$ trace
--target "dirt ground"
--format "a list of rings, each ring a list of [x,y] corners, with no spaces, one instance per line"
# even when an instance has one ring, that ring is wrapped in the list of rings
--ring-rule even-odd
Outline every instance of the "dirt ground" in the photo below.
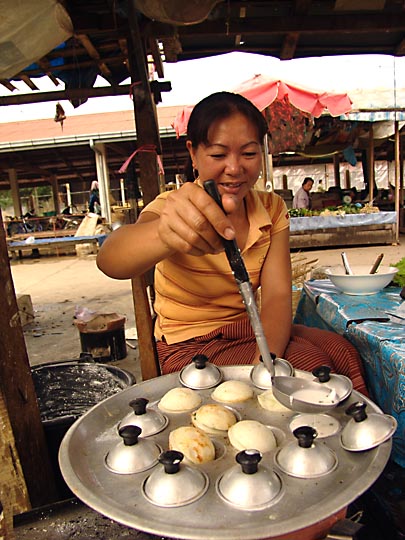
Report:
[[[98,313],[117,313],[126,317],[125,330],[127,338],[127,358],[113,363],[134,373],[139,382],[140,378],[136,340],[135,319],[130,280],[116,280],[106,277],[96,266],[95,255],[88,255],[84,258],[73,256],[42,256],[37,259],[26,258],[10,262],[16,294],[30,294],[35,317],[31,324],[24,327],[24,333],[29,360],[31,365],[77,359],[81,352],[80,334],[73,322],[76,309],[85,308]],[[405,256],[405,236],[401,236],[399,245],[356,247],[345,248],[350,264],[372,264],[380,252],[384,254],[384,264],[394,263]],[[301,251],[310,260],[317,259],[316,267],[340,264],[342,248],[330,249],[321,249]]]

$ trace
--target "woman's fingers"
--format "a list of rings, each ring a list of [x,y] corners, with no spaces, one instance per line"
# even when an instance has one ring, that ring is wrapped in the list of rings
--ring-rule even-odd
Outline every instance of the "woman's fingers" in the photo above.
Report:
[[[163,241],[169,246],[179,251],[201,256],[206,253],[216,253],[223,250],[221,235],[225,238],[232,239],[235,234],[231,222],[222,210],[204,190],[192,184],[186,184],[179,190],[170,194],[167,199],[164,210],[161,216],[159,228],[159,233]]]

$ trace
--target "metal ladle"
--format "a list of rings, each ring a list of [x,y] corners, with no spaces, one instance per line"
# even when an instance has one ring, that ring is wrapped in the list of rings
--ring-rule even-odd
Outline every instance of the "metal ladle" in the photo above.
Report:
[[[235,240],[228,240],[223,238],[222,240],[225,248],[225,252],[237,283],[247,311],[256,339],[257,344],[264,364],[272,377],[276,374],[273,361],[263,329],[249,276],[238,246]],[[204,182],[204,189],[215,201],[223,211],[222,200],[214,180],[208,180]]]

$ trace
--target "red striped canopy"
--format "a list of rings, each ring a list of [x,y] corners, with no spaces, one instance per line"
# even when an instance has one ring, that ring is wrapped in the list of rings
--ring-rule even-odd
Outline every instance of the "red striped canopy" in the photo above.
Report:
[[[318,92],[293,85],[280,80],[276,80],[264,75],[255,75],[254,77],[244,82],[232,91],[239,93],[251,101],[262,111],[266,110],[275,100],[288,100],[297,109],[314,117],[318,117],[323,113],[327,113],[333,116],[338,116],[346,113],[350,111],[352,106],[352,102],[347,94],[337,94],[326,92]],[[194,106],[185,106],[177,115],[172,125],[175,129],[178,137],[186,132],[188,120]]]

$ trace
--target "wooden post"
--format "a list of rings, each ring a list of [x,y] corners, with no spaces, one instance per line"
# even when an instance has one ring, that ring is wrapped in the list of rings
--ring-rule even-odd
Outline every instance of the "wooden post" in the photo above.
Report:
[[[15,169],[9,169],[8,172],[10,184],[12,198],[15,217],[20,217],[22,214],[22,208],[21,201],[19,193],[17,174]]]
[[[18,309],[9,262],[4,228],[0,226],[0,297],[2,301],[2,308],[0,312],[0,390],[4,400],[13,432],[17,451],[21,464],[32,507],[39,506],[53,502],[57,499],[57,493],[38,405],[22,329],[18,313]],[[0,223],[2,218],[0,209]]]
[[[370,122],[369,132],[368,151],[368,159],[369,181],[369,200],[371,205],[374,197],[375,168],[374,161],[374,141],[373,128],[373,124],[374,123]]]
[[[339,187],[341,186],[340,179],[340,159],[339,154],[334,154],[333,156],[334,174],[335,186]]]
[[[346,189],[350,189],[351,187],[351,177],[350,172],[347,168],[345,171],[345,187]]]
[[[144,206],[156,198],[160,191],[157,158],[162,152],[156,108],[150,88],[148,75],[146,55],[143,46],[137,21],[137,13],[133,0],[128,0],[130,36],[128,40],[128,58],[131,77],[138,150],[137,159],[140,169],[140,185],[142,189]],[[147,285],[153,285],[146,275],[131,279],[136,324],[138,331],[138,344],[141,366],[142,376],[145,380],[157,376],[156,357],[152,342],[153,338],[152,319],[146,289]]]
[[[31,507],[19,457],[15,446],[15,442],[8,414],[2,392],[0,392],[0,500],[2,501],[4,526],[6,533],[11,538],[11,533],[13,526],[13,516],[28,511]],[[0,539],[3,538],[1,531],[0,527]]]
[[[286,174],[283,174],[282,177],[282,188],[283,190],[287,190],[288,188],[288,178]]]
[[[399,244],[400,220],[400,157],[400,141],[399,124],[398,120],[395,120],[395,201],[396,223],[396,239],[395,237],[396,244]]]
[[[53,200],[54,208],[56,215],[60,214],[61,211],[60,206],[60,200],[58,190],[58,183],[56,175],[54,175],[54,174],[50,176],[50,184],[51,184]]]

